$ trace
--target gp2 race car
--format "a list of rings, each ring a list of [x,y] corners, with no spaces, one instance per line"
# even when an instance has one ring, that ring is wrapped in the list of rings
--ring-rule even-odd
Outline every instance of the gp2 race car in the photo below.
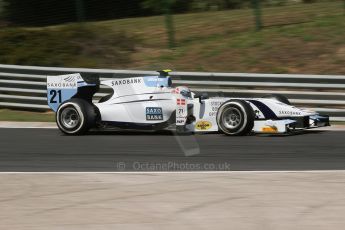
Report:
[[[179,133],[219,132],[229,135],[246,135],[252,133],[259,133],[280,134],[318,127],[329,126],[329,116],[321,116],[315,112],[295,107],[291,105],[286,97],[276,94],[263,98],[237,98],[215,97],[210,98],[205,94],[197,94],[190,91],[188,87],[172,87],[172,80],[167,71],[159,71],[159,75],[152,76],[105,80],[100,82],[99,78],[82,77],[81,74],[72,74],[47,77],[47,97],[50,108],[56,112],[56,122],[59,129],[67,135],[81,135],[94,128],[102,129],[113,128],[141,130],[155,130],[172,129]],[[93,96],[99,89],[101,84],[112,88],[112,93],[101,98],[97,103],[93,103]]]

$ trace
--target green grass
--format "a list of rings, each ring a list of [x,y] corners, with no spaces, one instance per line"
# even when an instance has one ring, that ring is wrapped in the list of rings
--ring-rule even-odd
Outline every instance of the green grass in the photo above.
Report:
[[[31,122],[55,122],[54,112],[48,112],[44,113],[36,112],[23,111],[4,109],[0,109],[0,121],[12,121]]]
[[[220,11],[175,15],[174,19],[178,46],[174,50],[167,49],[167,37],[164,25],[164,16],[136,18],[84,23],[83,25],[70,24],[40,28],[24,28],[2,29],[0,33],[0,63],[53,66],[118,68],[151,70],[156,69],[169,68],[180,71],[216,71],[241,72],[296,73],[335,74],[345,74],[345,20],[343,2],[338,1],[308,4],[293,4],[285,6],[263,8],[264,29],[259,32],[255,31],[253,14],[251,9]]]
[[[259,32],[255,31],[253,14],[251,9],[183,14],[174,16],[177,41],[178,46],[174,50],[167,49],[167,39],[163,16],[134,18],[77,24],[69,24],[38,28],[0,28],[0,63],[8,64],[77,67],[154,70],[168,68],[178,71],[205,71],[238,72],[338,74],[345,74],[345,21],[344,10],[342,1],[310,4],[292,4],[287,6],[263,8],[263,16],[264,28]],[[23,112],[3,109],[0,112],[0,121],[54,121],[54,113]]]
[[[105,67],[110,66],[116,63],[125,67],[127,63],[130,63],[130,55],[134,50],[138,40],[129,36],[124,32],[114,31],[103,31],[98,28],[92,28],[86,25],[65,25],[65,26],[53,28],[9,28],[3,29],[0,33],[0,63],[27,65],[60,66],[64,66]]]

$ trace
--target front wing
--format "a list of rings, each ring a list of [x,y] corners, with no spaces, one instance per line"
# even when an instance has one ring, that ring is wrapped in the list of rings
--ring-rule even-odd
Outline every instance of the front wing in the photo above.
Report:
[[[253,131],[255,133],[289,133],[306,129],[309,129],[321,127],[330,126],[329,118],[328,116],[312,115],[314,116],[294,117],[285,119],[277,120],[257,120],[254,122],[254,126]]]

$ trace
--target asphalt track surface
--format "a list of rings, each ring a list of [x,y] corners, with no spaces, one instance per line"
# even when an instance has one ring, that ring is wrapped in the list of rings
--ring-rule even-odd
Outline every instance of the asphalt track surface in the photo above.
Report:
[[[85,136],[64,136],[56,129],[11,129],[1,128],[0,133],[0,171],[5,172],[96,172],[121,171],[191,171],[214,170],[226,171],[231,170],[237,171],[242,170],[268,171],[283,170],[345,170],[345,131],[309,131],[300,135],[286,136],[259,136],[229,137],[219,134],[210,134],[186,136],[176,136],[169,132],[153,133],[111,132],[92,132]]]

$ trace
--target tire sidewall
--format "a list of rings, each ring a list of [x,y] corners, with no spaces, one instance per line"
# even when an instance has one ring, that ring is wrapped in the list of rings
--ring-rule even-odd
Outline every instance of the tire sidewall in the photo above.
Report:
[[[56,120],[58,127],[63,133],[72,135],[80,133],[84,131],[86,120],[84,114],[85,114],[80,104],[72,101],[68,101],[60,105],[56,114]],[[77,112],[80,120],[77,127],[71,129],[64,126],[62,121],[61,120],[61,115],[64,109],[70,108],[68,107],[73,107]]]
[[[223,104],[219,109],[217,113],[217,121],[219,129],[227,135],[232,135],[232,136],[249,134],[248,133],[252,130],[254,123],[254,116],[250,116],[253,111],[249,104],[247,102],[240,100],[231,100],[224,103]],[[238,109],[241,114],[241,121],[239,126],[233,129],[230,129],[226,127],[223,123],[223,117],[224,113],[226,110],[231,108],[232,107]],[[250,106],[251,112],[249,109]]]

